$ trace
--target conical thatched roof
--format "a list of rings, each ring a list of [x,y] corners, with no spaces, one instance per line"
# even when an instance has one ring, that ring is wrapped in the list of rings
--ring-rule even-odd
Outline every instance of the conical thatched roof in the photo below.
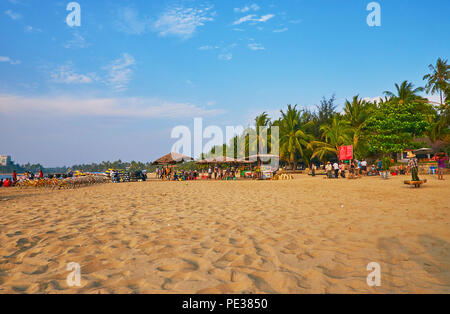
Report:
[[[166,155],[153,162],[153,165],[165,165],[181,163],[193,160],[193,158],[177,153],[170,153]]]

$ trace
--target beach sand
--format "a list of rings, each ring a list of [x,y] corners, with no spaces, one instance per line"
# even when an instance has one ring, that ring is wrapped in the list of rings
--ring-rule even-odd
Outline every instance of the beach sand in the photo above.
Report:
[[[0,189],[0,293],[450,293],[450,178],[442,182],[431,176],[423,189],[413,189],[402,184],[406,177],[394,177],[386,181],[376,178],[365,178],[357,180],[328,180],[299,175],[292,181],[182,182],[165,182],[151,181],[143,183],[109,184],[62,191]],[[67,265],[73,261],[81,265],[81,287],[69,287],[66,281],[68,274]],[[368,274],[367,265],[373,261],[381,265],[381,287],[369,287],[366,281]]]

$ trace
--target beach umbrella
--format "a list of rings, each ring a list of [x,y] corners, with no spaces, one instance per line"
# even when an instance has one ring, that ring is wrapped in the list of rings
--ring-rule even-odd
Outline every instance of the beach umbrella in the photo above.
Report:
[[[153,165],[173,165],[184,162],[193,160],[193,158],[188,156],[173,152],[166,155],[153,162]]]

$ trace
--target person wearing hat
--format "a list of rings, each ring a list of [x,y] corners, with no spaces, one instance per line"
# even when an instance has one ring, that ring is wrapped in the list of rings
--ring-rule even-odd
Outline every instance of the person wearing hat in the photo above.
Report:
[[[409,158],[408,165],[408,170],[411,171],[412,177],[412,181],[420,181],[419,177],[418,176],[418,161],[415,154],[413,154],[410,150],[407,155],[408,160]]]

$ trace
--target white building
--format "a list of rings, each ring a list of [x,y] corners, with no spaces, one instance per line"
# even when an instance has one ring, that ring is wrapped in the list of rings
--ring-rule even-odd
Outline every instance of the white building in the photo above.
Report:
[[[11,156],[4,155],[0,155],[0,166],[7,166],[11,164]]]

